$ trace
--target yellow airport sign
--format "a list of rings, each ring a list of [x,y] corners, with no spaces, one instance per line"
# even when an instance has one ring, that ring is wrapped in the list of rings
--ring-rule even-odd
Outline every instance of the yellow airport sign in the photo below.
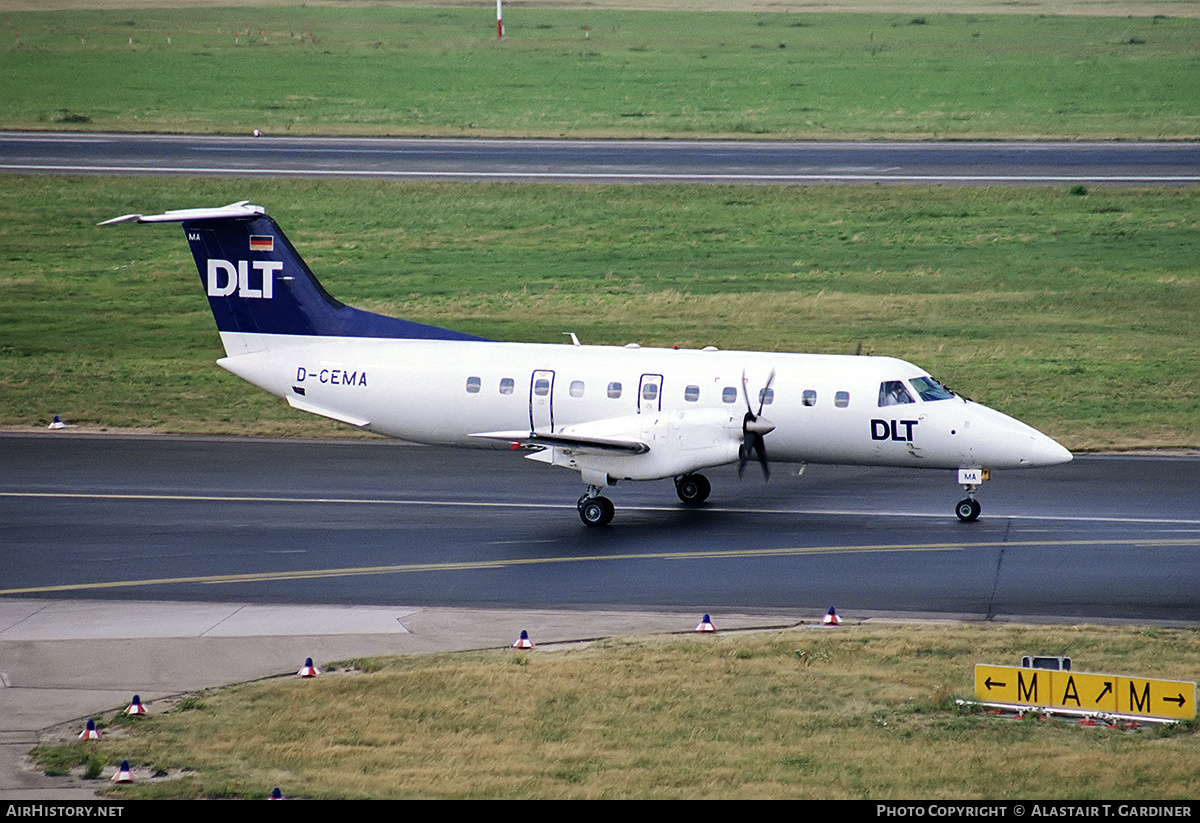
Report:
[[[1195,682],[1162,680],[1114,675],[977,664],[975,670],[976,698],[983,702],[1009,705],[1185,720],[1196,718],[1196,686]]]

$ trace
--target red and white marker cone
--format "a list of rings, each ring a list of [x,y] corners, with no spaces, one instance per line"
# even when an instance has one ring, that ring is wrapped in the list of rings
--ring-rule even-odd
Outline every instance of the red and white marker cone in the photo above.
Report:
[[[89,718],[85,728],[79,735],[79,740],[98,740],[101,736],[95,725],[94,719]]]
[[[125,709],[124,714],[128,716],[142,716],[147,714],[147,711],[145,707],[141,702],[139,696],[135,694],[132,699],[131,704]]]
[[[298,671],[297,676],[303,678],[312,678],[319,675],[319,670],[314,666],[312,658],[307,658],[303,667]]]
[[[709,614],[705,613],[702,618],[701,622],[696,627],[695,631],[700,633],[711,632],[715,632],[715,628],[711,621]]]
[[[127,760],[123,760],[111,779],[115,783],[131,783],[135,781],[134,776],[130,768]]]
[[[836,613],[835,609],[831,606],[827,613],[822,619],[822,625],[831,626],[837,626],[841,624],[841,618]]]
[[[518,639],[514,643],[512,648],[523,649],[530,649],[534,648],[534,644],[530,638],[526,630],[522,630]]]

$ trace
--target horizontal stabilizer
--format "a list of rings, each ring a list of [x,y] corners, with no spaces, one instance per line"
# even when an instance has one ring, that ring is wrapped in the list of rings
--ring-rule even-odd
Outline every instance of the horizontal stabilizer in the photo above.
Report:
[[[468,436],[519,444],[526,447],[545,447],[554,446],[582,451],[617,452],[633,454],[645,454],[651,449],[647,443],[637,440],[606,437],[592,437],[559,433],[554,434],[532,433],[521,431],[500,431],[498,432],[474,433]]]
[[[241,201],[221,207],[174,210],[155,215],[128,214],[102,222],[98,225],[105,225],[134,222],[139,223],[173,222],[246,218],[266,215],[265,207],[250,205],[248,201]]]

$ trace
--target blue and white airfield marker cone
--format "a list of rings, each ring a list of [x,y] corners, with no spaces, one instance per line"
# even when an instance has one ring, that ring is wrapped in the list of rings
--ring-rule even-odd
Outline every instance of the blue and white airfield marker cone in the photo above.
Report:
[[[48,428],[52,430],[62,429],[66,428],[66,424],[62,421],[58,415],[54,415],[52,422],[49,424]]]
[[[701,622],[696,627],[695,632],[714,632],[715,628],[711,621],[709,614],[705,613],[702,618]]]
[[[142,716],[148,714],[145,706],[141,703],[139,695],[135,694],[132,699],[131,704],[125,709],[124,714],[130,716]]]
[[[275,787],[272,791],[267,800],[284,800],[286,799],[282,794],[280,787]]]
[[[836,613],[835,608],[831,606],[826,614],[822,619],[822,625],[831,626],[837,626],[841,624],[841,618]]]
[[[534,648],[534,644],[530,638],[526,630],[522,630],[519,638],[513,643],[513,648],[524,649],[530,649]]]
[[[111,779],[115,783],[132,783],[135,779],[127,760],[123,760]]]
[[[101,736],[95,725],[94,719],[90,718],[87,721],[85,729],[80,733],[79,738],[81,740],[98,740]]]
[[[303,667],[297,673],[298,677],[305,678],[312,678],[319,675],[319,670],[314,666],[312,657],[307,658]]]

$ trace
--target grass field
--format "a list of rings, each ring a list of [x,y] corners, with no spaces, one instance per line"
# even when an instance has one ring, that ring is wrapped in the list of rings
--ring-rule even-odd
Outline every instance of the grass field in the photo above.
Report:
[[[913,14],[900,8],[872,14],[832,14],[809,11],[705,12],[515,6],[506,17],[507,39],[496,42],[492,8],[353,7],[339,4],[314,7],[112,9],[10,13],[4,17],[9,36],[0,48],[0,128],[183,132],[462,135],[605,137],[926,138],[946,139],[1071,137],[1137,139],[1190,138],[1200,132],[1199,19],[1152,15],[1113,18],[997,14]]]
[[[1184,188],[1151,190],[1117,187],[1072,194],[1066,188],[606,186],[484,185],[292,180],[10,177],[0,196],[0,426],[44,426],[55,413],[76,424],[182,432],[317,434],[346,431],[327,421],[297,413],[212,364],[222,353],[188,248],[176,226],[95,226],[114,215],[249,198],[268,207],[333,294],[351,304],[500,339],[558,342],[571,330],[586,342],[766,350],[890,354],[918,363],[974,398],[1037,425],[1073,449],[1200,446],[1200,338],[1189,332],[1200,313],[1199,190]]]
[[[1195,798],[1200,790],[1200,753],[1195,722],[1166,730],[1121,731],[1062,722],[1003,719],[957,708],[955,698],[974,699],[974,664],[1018,665],[1021,654],[1070,655],[1075,670],[1192,681],[1200,661],[1200,639],[1195,630],[887,624],[733,635],[615,639],[568,651],[502,651],[350,661],[312,681],[276,680],[205,692],[153,708],[149,719],[99,718],[106,737],[96,744],[74,741],[38,749],[43,768],[60,772],[90,762],[99,787],[117,797],[262,797],[278,784],[289,796],[323,798],[757,798],[1166,800]],[[140,776],[133,786],[108,788],[107,778],[124,758]],[[147,780],[158,771],[170,779]]]
[[[1039,425],[1074,449],[1195,446],[1200,444],[1194,323],[1198,306],[1196,190],[1097,189],[1075,197],[1061,189],[471,186],[284,181],[7,177],[0,204],[0,425],[42,425],[56,413],[81,424],[172,431],[315,433],[342,431],[288,411],[215,368],[215,338],[182,241],[167,230],[98,230],[94,223],[116,214],[253,198],[276,213],[336,295],[355,304],[503,339],[560,341],[565,330],[594,342],[892,354],[919,363],[974,397]],[[0,51],[0,127],[214,131],[693,136],[1192,136],[1200,114],[1195,18],[1167,17],[1176,7],[1137,5],[1129,18],[976,14],[987,4],[935,4],[964,14],[918,16],[891,2],[872,14],[742,11],[753,4],[698,2],[704,13],[515,6],[504,44],[493,39],[487,7],[328,4],[310,7],[121,7],[124,0],[63,1],[68,11],[21,12],[2,0],[14,40]],[[1033,10],[1118,8],[1063,0]]]

